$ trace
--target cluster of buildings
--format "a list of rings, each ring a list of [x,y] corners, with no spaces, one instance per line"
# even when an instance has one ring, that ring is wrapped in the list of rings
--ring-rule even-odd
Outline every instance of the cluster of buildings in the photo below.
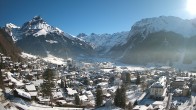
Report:
[[[96,89],[99,85],[102,89],[103,103],[103,107],[115,108],[114,104],[115,90],[119,87],[124,83],[126,83],[126,98],[127,96],[126,105],[130,104],[131,102],[133,110],[168,109],[176,109],[186,101],[192,96],[192,92],[196,92],[196,80],[192,74],[177,71],[173,68],[168,67],[166,68],[155,68],[143,70],[136,70],[138,71],[130,70],[125,67],[119,67],[113,66],[111,62],[97,63],[86,63],[82,62],[78,63],[74,62],[72,59],[68,59],[64,65],[59,65],[50,63],[45,61],[40,58],[36,57],[24,57],[24,61],[18,62],[12,62],[10,57],[7,57],[1,54],[1,62],[3,65],[3,69],[1,69],[5,90],[0,89],[0,101],[3,107],[8,108],[12,107],[21,108],[23,104],[19,103],[18,98],[24,102],[29,106],[40,105],[49,105],[61,107],[75,107],[83,109],[84,108],[95,108],[96,94]],[[53,80],[55,86],[52,90],[52,97],[45,97],[41,91],[41,86],[44,81],[42,75],[47,68],[52,69],[55,74],[55,78]],[[77,94],[79,96],[80,104],[76,105],[75,95]],[[138,79],[138,74],[140,79],[140,83],[138,84],[136,83]]]

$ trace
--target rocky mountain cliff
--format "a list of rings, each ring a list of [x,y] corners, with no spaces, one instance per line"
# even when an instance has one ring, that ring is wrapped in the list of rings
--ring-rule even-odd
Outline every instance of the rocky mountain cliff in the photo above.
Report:
[[[20,49],[17,48],[12,40],[11,36],[8,34],[2,29],[0,29],[0,53],[1,53],[12,58],[13,61],[16,61],[20,60],[20,56],[21,52]]]

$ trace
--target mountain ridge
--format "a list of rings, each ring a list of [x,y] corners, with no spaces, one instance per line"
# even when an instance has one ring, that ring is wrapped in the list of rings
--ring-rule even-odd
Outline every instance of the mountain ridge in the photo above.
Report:
[[[57,27],[51,26],[44,21],[40,16],[36,16],[31,20],[26,22],[20,27],[13,24],[5,25],[4,30],[10,35],[11,35],[13,40],[16,44],[18,46],[23,50],[26,52],[46,57],[48,53],[50,53],[59,57],[64,57],[62,58],[68,57],[75,56],[83,54],[88,55],[92,54],[92,47],[87,43],[79,39],[78,39],[67,33],[65,33]]]
[[[46,55],[48,53],[57,54],[55,55],[62,54],[59,56],[64,56],[68,53],[66,52],[73,53],[69,56],[75,55],[76,56],[85,55],[89,55],[89,53],[99,54],[103,56],[108,56],[111,58],[119,59],[121,61],[126,61],[126,63],[143,63],[154,62],[156,58],[158,62],[162,62],[167,61],[173,62],[178,60],[171,55],[176,55],[179,59],[179,51],[184,50],[190,47],[195,48],[194,44],[189,39],[193,39],[196,34],[196,19],[187,20],[172,16],[163,16],[150,18],[146,18],[136,22],[131,28],[130,31],[119,32],[112,34],[97,34],[93,33],[89,35],[84,34],[86,33],[81,33],[75,37],[69,34],[65,33],[59,29],[49,25],[40,17],[36,16],[31,20],[23,24],[21,28],[17,26],[11,24],[7,26],[7,32],[13,32],[12,35],[23,35],[21,40],[21,36],[19,36],[18,41],[16,39],[16,43],[25,50],[30,52],[32,52],[28,50],[33,50],[35,54],[39,54],[39,52],[45,52],[42,54]],[[23,41],[26,39],[25,43],[26,42],[35,41],[31,45],[32,48],[23,48],[30,44],[25,44],[25,46]],[[33,45],[39,45],[40,49],[37,53],[37,51]],[[165,56],[159,55],[157,53],[159,49],[161,54],[164,51]],[[22,33],[14,34],[15,31],[16,33],[18,28]],[[177,43],[183,44],[183,47],[180,45]],[[193,56],[191,59],[196,60]],[[192,44],[188,45],[189,41]],[[136,60],[137,59],[141,59],[142,61]],[[34,40],[30,39],[32,36]],[[145,53],[141,53],[142,50]],[[143,54],[149,54],[144,56]],[[194,52],[191,56],[195,54]]]

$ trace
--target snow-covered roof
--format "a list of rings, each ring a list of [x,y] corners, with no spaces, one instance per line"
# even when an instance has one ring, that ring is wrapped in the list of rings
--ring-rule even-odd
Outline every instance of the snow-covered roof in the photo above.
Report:
[[[163,105],[163,101],[156,101],[151,104],[155,106],[159,105]]]
[[[182,91],[182,90],[178,88],[174,90],[174,93],[181,93]]]
[[[57,102],[59,102],[63,104],[64,104],[68,103],[64,100],[57,100]]]
[[[147,110],[149,108],[147,106],[143,105],[137,105],[132,109],[135,110]]]
[[[152,88],[162,88],[166,86],[166,78],[167,77],[163,76],[159,78],[159,80],[151,85]]]
[[[31,85],[25,85],[25,87],[27,90],[28,91],[36,91],[35,85],[33,84],[29,84]]]
[[[73,95],[77,93],[77,91],[72,89],[73,88],[66,88],[68,95]]]
[[[159,82],[154,82],[156,83],[153,83],[151,87],[154,88],[163,88],[165,86],[163,84]]]
[[[8,79],[12,80],[10,81],[16,84],[16,86],[24,86],[24,83],[21,82],[12,77],[13,74],[11,72],[7,72]]]
[[[37,97],[40,102],[49,102],[51,100],[48,98],[44,98],[40,96],[38,97]]]
[[[184,85],[183,88],[185,89],[189,89],[189,86],[188,85]]]
[[[26,98],[31,99],[31,95],[30,94],[26,92],[21,89],[15,89],[15,90],[18,94],[19,95]]]
[[[85,101],[89,100],[88,99],[86,95],[81,95],[80,97],[79,95],[80,100]]]
[[[30,92],[28,93],[32,96],[37,96],[37,92]]]
[[[52,93],[54,98],[63,98],[62,92],[54,92]]]
[[[108,84],[108,82],[102,82],[97,85],[103,86],[107,86]]]
[[[38,79],[40,80],[32,81],[32,83],[36,86],[41,86],[39,85],[43,83],[43,79]]]

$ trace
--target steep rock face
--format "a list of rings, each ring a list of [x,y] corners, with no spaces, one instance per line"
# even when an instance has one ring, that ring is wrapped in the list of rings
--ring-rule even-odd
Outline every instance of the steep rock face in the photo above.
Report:
[[[91,55],[93,52],[93,48],[87,43],[82,40],[78,39],[67,33],[64,33],[63,31],[56,27],[51,26],[44,21],[40,16],[36,16],[31,20],[29,21],[24,23],[21,28],[10,23],[11,24],[5,24],[7,25],[3,28],[5,29],[7,33],[11,35],[13,39],[20,48],[26,52],[45,57],[49,54],[52,54],[56,56],[65,58],[66,57],[72,57],[82,55]]]
[[[0,53],[2,53],[6,55],[6,56],[10,56],[11,57],[13,61],[17,61],[20,60],[20,53],[21,55],[20,49],[17,48],[12,40],[11,36],[8,34],[2,29],[0,29]]]

